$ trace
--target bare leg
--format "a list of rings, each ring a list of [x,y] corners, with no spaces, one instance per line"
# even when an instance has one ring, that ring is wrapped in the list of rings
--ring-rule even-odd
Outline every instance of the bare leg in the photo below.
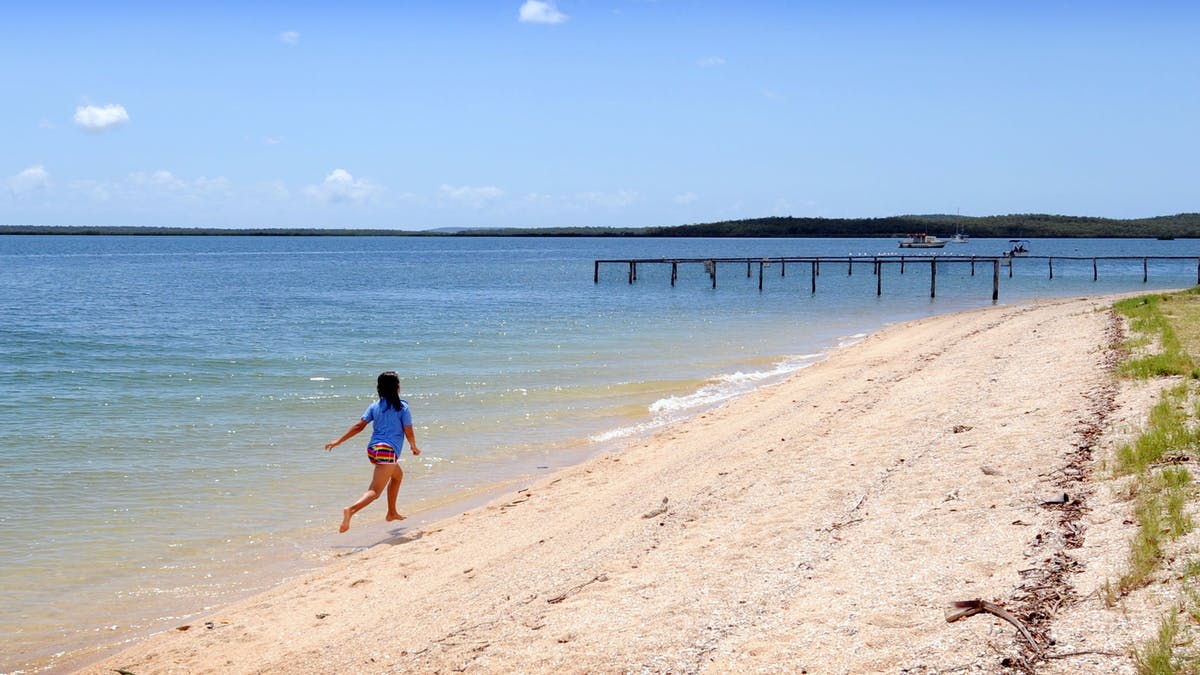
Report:
[[[403,520],[406,517],[398,513],[396,507],[396,503],[399,490],[403,477],[403,471],[398,463],[387,487],[387,498],[388,510],[386,518],[387,521]]]
[[[374,465],[374,472],[372,480],[368,489],[358,501],[343,510],[343,520],[338,532],[345,532],[349,529],[351,517],[360,510],[375,500],[384,490],[387,483],[393,472],[394,464]]]

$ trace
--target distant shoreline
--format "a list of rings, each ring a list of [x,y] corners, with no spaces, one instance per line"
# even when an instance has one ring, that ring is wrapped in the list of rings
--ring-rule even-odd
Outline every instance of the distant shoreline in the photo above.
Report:
[[[370,236],[473,237],[650,237],[677,238],[882,238],[904,237],[916,232],[938,235],[960,232],[979,238],[1159,238],[1200,238],[1200,212],[1135,219],[1118,219],[1042,214],[1023,214],[977,217],[949,215],[910,215],[879,218],[854,218],[850,219],[773,217],[695,224],[630,228],[573,226],[540,228],[442,228],[427,230],[348,228],[229,228],[205,227],[0,225],[0,235],[211,236]]]

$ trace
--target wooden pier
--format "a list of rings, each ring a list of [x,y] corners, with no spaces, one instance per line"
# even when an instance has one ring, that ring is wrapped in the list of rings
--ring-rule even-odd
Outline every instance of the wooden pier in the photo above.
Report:
[[[1104,256],[1100,257],[1086,256],[1022,256],[1013,259],[1018,260],[1046,260],[1048,264],[1049,279],[1054,279],[1054,261],[1092,261],[1093,281],[1098,280],[1098,261],[1142,261],[1142,283],[1148,282],[1148,261],[1196,261],[1197,285],[1200,285],[1200,257],[1192,256]],[[1012,276],[1011,268],[1008,276]]]
[[[970,275],[975,277],[977,264],[992,270],[992,300],[997,300],[999,295],[1000,267],[1009,267],[1008,277],[1012,278],[1014,266],[1032,264],[1036,261],[1046,261],[1050,280],[1054,278],[1054,261],[1092,261],[1093,282],[1099,279],[1099,261],[1142,261],[1142,283],[1148,282],[1149,260],[1196,261],[1197,285],[1200,285],[1200,257],[1185,256],[1035,256],[889,255],[850,255],[846,256],[816,256],[692,258],[654,258],[598,259],[594,261],[594,283],[599,283],[601,264],[628,266],[628,283],[632,284],[638,280],[638,265],[670,265],[670,286],[677,284],[679,265],[701,264],[711,279],[712,288],[716,289],[718,265],[728,266],[746,264],[746,277],[751,278],[755,264],[758,269],[758,289],[763,291],[765,267],[779,264],[781,277],[786,276],[788,264],[809,266],[812,294],[817,292],[817,281],[822,265],[846,265],[847,275],[853,275],[855,265],[869,265],[876,280],[876,294],[882,295],[883,269],[887,266],[898,267],[899,273],[904,274],[906,265],[929,265],[930,298],[936,297],[938,267],[948,265],[970,265]]]

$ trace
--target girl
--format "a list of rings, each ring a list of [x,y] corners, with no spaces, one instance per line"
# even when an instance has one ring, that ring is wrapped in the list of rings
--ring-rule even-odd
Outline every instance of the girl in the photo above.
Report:
[[[403,441],[407,438],[414,456],[420,455],[420,451],[416,445],[408,403],[399,398],[400,384],[398,374],[394,371],[387,371],[380,374],[377,379],[378,400],[370,405],[359,420],[340,438],[325,445],[327,452],[362,431],[370,421],[373,425],[373,430],[367,449],[368,458],[374,466],[373,478],[367,490],[358,501],[343,510],[343,519],[338,532],[347,532],[352,516],[377,498],[386,486],[388,506],[386,521],[400,520],[405,517],[396,511],[396,501],[403,474],[398,462],[398,457],[403,448]]]

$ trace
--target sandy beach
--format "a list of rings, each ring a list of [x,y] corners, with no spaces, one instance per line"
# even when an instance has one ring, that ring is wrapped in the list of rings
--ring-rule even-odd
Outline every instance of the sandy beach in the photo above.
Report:
[[[1156,626],[1133,606],[1114,618],[1094,592],[1123,562],[1132,525],[1123,524],[1122,505],[1090,479],[1104,449],[1137,426],[1156,390],[1117,384],[1110,371],[1119,329],[1108,297],[1054,300],[939,316],[885,329],[776,385],[580,466],[570,468],[491,503],[343,559],[321,570],[131,646],[83,672],[183,673],[572,672],[1000,672],[1039,653],[1078,654],[1039,662],[1038,672],[1132,672],[1125,649]],[[995,601],[1021,620],[1034,644],[1010,623],[988,612],[949,623],[945,611],[953,601]],[[358,519],[382,518],[384,509],[373,504]]]

